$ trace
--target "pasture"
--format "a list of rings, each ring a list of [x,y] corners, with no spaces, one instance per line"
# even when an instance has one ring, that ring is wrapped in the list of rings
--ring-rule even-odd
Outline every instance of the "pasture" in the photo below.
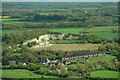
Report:
[[[110,61],[114,59],[115,58],[117,58],[115,56],[107,55],[103,56],[99,56],[90,58],[84,59],[86,58],[81,58],[72,60],[70,61],[75,63],[80,62],[85,62],[88,61],[86,62],[93,61],[99,61],[97,60],[106,61]]]
[[[89,32],[87,33],[98,37],[113,39],[118,37],[118,33],[113,33],[112,30],[116,29],[117,31],[118,27],[119,26],[105,26],[103,27],[99,27],[85,28],[52,28],[48,30],[55,32],[59,32],[63,34],[69,34],[67,33],[75,34],[79,34],[81,32]],[[23,33],[23,32],[35,29],[37,28],[22,28],[20,29],[12,29],[2,30],[2,33],[5,34],[15,33],[18,34]],[[38,28],[36,29],[40,29],[42,28]]]
[[[98,37],[107,38],[113,39],[117,37],[118,37],[118,33],[113,33],[112,30],[116,29],[117,31],[118,27],[119,26],[105,26],[103,27],[99,27],[85,28],[56,28],[50,29],[51,31],[58,32],[65,34],[71,33],[72,34],[79,34],[81,32],[89,32],[87,33]]]
[[[89,33],[95,36],[103,38],[107,38],[111,39],[118,38],[118,33],[106,32],[91,32],[93,33]]]
[[[0,70],[1,73],[2,71],[2,76],[0,76],[0,77],[5,78],[42,78],[40,77],[44,76],[44,78],[58,78],[54,76],[47,76],[36,74],[34,72],[22,69],[10,69],[12,70],[8,69],[10,70]]]
[[[106,61],[112,60],[117,57],[109,55],[104,55],[106,56],[99,56],[91,58],[88,58],[87,61],[95,61],[99,60]]]
[[[118,72],[116,71],[112,71],[104,70],[100,70],[98,71],[94,71],[90,73],[90,76],[93,78],[118,78]]]
[[[58,51],[56,50],[70,51],[83,50],[94,50],[98,49],[98,47],[102,44],[52,44],[52,45],[44,47],[35,47],[30,49],[35,50],[51,50]]]
[[[12,29],[2,30],[2,34],[8,34],[13,33],[20,34],[24,32],[34,30],[30,28],[29,29],[27,28],[22,28],[20,29]]]
[[[60,32],[64,34],[69,34],[67,33],[75,34],[79,34],[81,32],[110,32],[114,29],[118,29],[118,26],[101,26],[103,27],[99,27],[85,28],[84,27],[78,28],[56,28],[50,29],[51,31]]]

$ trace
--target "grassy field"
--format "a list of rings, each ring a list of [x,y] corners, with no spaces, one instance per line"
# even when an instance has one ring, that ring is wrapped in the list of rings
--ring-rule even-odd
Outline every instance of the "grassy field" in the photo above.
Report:
[[[14,69],[12,70],[0,70],[1,73],[2,71],[2,76],[0,76],[0,77],[5,78],[41,78],[42,75],[36,74],[30,71],[21,69]],[[58,77],[52,76],[44,76],[44,78],[56,78]]]
[[[82,32],[83,28],[54,28],[49,30],[52,30],[50,31],[59,32],[65,34],[71,33],[72,34],[79,34],[81,30]]]
[[[117,30],[118,28],[118,26],[103,26],[105,27],[100,27],[86,28],[65,28],[67,29],[62,28],[58,28],[50,29],[51,31],[60,32],[64,34],[69,34],[67,33],[76,34],[80,34],[78,33],[85,31],[83,32],[88,32],[90,34],[94,35],[98,37],[107,38],[111,38],[112,39],[119,36],[118,35],[117,33],[113,33],[112,30],[115,29]]]
[[[103,56],[99,56],[91,58],[88,58],[87,60],[84,58],[77,59],[71,60],[71,62],[75,62],[75,63],[79,62],[92,61],[102,60],[103,61],[109,61],[115,59],[113,58],[117,58],[115,56],[107,55]]]
[[[117,57],[109,55],[104,55],[106,56],[101,56],[90,58],[87,59],[87,61],[95,61],[99,60],[106,61],[112,60]]]
[[[82,43],[84,43],[84,41],[80,40],[50,40],[49,42],[52,44],[70,44],[68,43],[73,44],[79,43],[77,44]]]
[[[98,37],[105,38],[113,39],[118,37],[118,33],[106,32],[102,32],[96,33],[98,32],[91,32],[93,33],[89,33]]]
[[[98,71],[94,71],[90,73],[91,77],[94,78],[99,78],[97,77],[104,78],[118,78],[118,72],[114,71],[102,70]]]
[[[113,33],[112,30],[115,29],[117,30],[118,28],[118,26],[103,26],[105,27],[100,27],[86,28],[54,28],[50,29],[50,31],[59,32],[65,34],[71,33],[72,34],[80,34],[78,33],[85,31],[83,32],[88,32],[88,34],[90,34],[94,35],[98,37],[107,38],[113,39],[119,36],[118,35],[117,33]],[[29,30],[33,30],[31,28],[27,28],[25,29],[16,29],[2,30],[2,33],[5,34],[16,33],[17,34],[22,33]],[[41,29],[40,27],[39,29]]]
[[[77,34],[78,34],[83,31],[86,32],[103,32],[108,31],[106,32],[111,31],[114,29],[118,29],[118,26],[102,26],[104,27],[99,27],[85,28],[54,28],[49,30],[59,32],[66,34],[70,33]]]
[[[78,33],[85,31],[83,32],[88,32],[90,34],[94,35],[98,37],[102,37],[105,38],[103,37],[107,38],[105,37],[109,38],[113,38],[118,37],[118,34],[116,33],[112,33],[112,30],[115,29],[117,30],[118,28],[118,26],[103,26],[105,27],[100,27],[86,28],[54,28],[50,29],[50,31],[59,32],[65,34],[71,33],[72,34],[80,34]],[[33,30],[31,28],[28,28],[24,29],[15,29],[3,30],[2,32],[3,34],[16,33],[21,33],[29,30]]]
[[[32,50],[56,50],[54,51],[58,50],[69,51],[82,50],[94,50],[98,48],[101,44],[53,44],[53,45],[45,47],[40,47],[32,48]]]
[[[22,29],[14,29],[2,30],[2,34],[7,34],[14,33],[19,34],[27,31],[34,30],[30,28],[24,28]]]

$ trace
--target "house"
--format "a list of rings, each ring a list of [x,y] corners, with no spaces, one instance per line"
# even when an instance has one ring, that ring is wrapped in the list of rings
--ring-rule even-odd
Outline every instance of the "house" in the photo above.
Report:
[[[27,66],[26,65],[28,64],[24,62],[23,65]]]

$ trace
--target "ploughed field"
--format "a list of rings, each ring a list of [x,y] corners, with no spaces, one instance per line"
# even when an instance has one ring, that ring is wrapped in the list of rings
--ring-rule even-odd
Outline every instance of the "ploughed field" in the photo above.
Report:
[[[35,47],[30,49],[35,50],[53,50],[58,51],[56,50],[70,51],[83,50],[94,50],[98,49],[98,47],[102,44],[52,44],[52,45],[44,47]]]

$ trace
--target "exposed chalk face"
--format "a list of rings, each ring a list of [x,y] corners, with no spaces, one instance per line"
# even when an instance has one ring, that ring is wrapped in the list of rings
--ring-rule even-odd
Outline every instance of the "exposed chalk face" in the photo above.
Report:
[[[27,45],[29,43],[36,42],[38,45],[35,46],[44,47],[51,45],[50,43],[49,45],[49,40],[52,39],[64,39],[62,38],[66,35],[62,34],[46,34],[44,35],[39,36],[38,40],[37,38],[36,38],[29,40],[25,41],[23,44],[23,45]]]
[[[23,45],[27,45],[29,43],[36,42],[39,46],[40,47],[44,47],[49,45],[49,41],[50,37],[48,34],[44,35],[39,36],[38,40],[37,38],[36,38],[29,40],[27,40],[27,41],[23,43]]]

